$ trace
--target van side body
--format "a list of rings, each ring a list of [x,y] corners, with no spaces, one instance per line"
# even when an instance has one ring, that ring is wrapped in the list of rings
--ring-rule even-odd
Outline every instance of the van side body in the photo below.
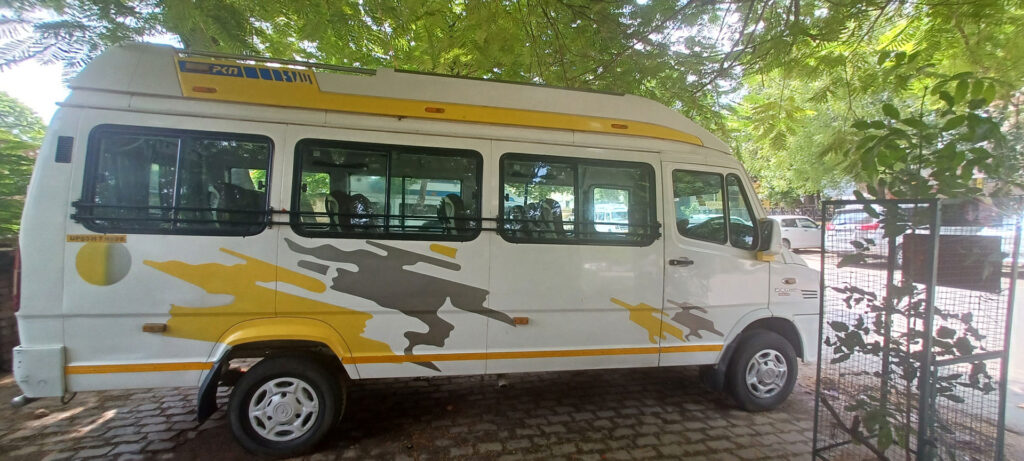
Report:
[[[761,222],[766,216],[744,169],[723,142],[674,111],[639,97],[381,71],[370,77],[188,55],[167,47],[133,44],[110,49],[84,69],[49,127],[29,188],[22,227],[21,345],[15,349],[15,380],[28,397],[54,397],[81,391],[169,386],[200,386],[200,417],[213,411],[209,400],[231,358],[305,354],[323,359],[349,379],[708,364],[725,381],[730,358],[755,329],[784,338],[797,356],[814,361],[818,323],[818,273],[789,251],[767,256]]]

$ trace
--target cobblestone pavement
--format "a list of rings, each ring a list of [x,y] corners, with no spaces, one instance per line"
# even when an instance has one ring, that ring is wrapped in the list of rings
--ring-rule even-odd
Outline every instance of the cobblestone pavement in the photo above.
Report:
[[[658,459],[703,458],[716,460],[810,458],[813,400],[806,376],[788,401],[776,411],[753,414],[737,410],[726,397],[703,389],[694,368],[604,370],[422,379],[390,379],[351,383],[345,418],[331,439],[307,459],[579,459]],[[9,374],[0,380],[0,456],[9,459],[111,458],[251,459],[233,440],[222,409],[200,427],[194,418],[194,389],[168,389],[82,393],[64,407],[55,399],[46,399],[16,410],[5,403],[19,392]],[[813,369],[805,366],[801,373],[811,376]]]
[[[737,410],[726,397],[703,389],[693,368],[610,370],[517,374],[502,376],[375,380],[351,383],[345,419],[329,440],[307,459],[458,460],[567,459],[571,460],[678,459],[740,460],[749,459],[810,459],[813,413],[813,367],[804,365],[794,395],[776,411],[752,414]],[[233,440],[222,409],[200,427],[194,420],[194,389],[171,389],[82,393],[65,407],[52,398],[15,410],[5,403],[19,392],[9,374],[0,379],[0,457],[7,459],[51,459],[78,458],[119,459],[191,459],[252,460]],[[1020,435],[1009,434],[1007,459],[1024,459]]]

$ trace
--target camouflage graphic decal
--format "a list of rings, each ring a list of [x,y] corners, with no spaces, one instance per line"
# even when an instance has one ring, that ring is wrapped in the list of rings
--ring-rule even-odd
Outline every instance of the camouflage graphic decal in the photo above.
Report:
[[[459,264],[372,241],[364,243],[385,252],[382,254],[368,250],[356,250],[348,251],[326,244],[314,247],[305,247],[289,239],[284,239],[292,251],[329,262],[356,265],[357,271],[336,267],[336,275],[330,288],[336,291],[370,300],[385,308],[397,310],[426,324],[428,328],[426,332],[408,331],[404,334],[409,343],[403,352],[410,356],[417,345],[443,346],[455,326],[440,317],[439,311],[448,299],[457,309],[484,316],[514,326],[512,318],[504,313],[485,307],[487,290],[406,269],[418,263],[423,263],[454,271],[462,270]],[[440,371],[431,363],[417,363],[423,366]]]
[[[683,326],[689,331],[686,335],[686,339],[690,339],[693,335],[699,338],[703,338],[700,332],[701,330],[721,336],[725,335],[715,328],[713,322],[709,319],[697,315],[692,311],[698,311],[706,314],[707,310],[705,308],[684,302],[679,302],[668,300],[669,303],[682,309],[682,310],[671,317],[673,321]]]
[[[372,315],[267,288],[259,284],[275,282],[284,283],[315,293],[326,292],[326,285],[319,280],[221,247],[224,252],[244,261],[234,265],[214,263],[190,264],[179,261],[143,261],[146,265],[199,287],[211,294],[232,295],[233,299],[227,304],[209,307],[185,307],[172,305],[165,335],[212,342],[218,341],[229,328],[244,321],[275,316],[275,304],[279,315],[316,313],[318,318],[333,327],[342,337],[354,355],[395,355],[387,344],[362,336]]]
[[[682,330],[674,325],[661,321],[668,315],[649,305],[643,303],[632,305],[615,298],[611,298],[611,302],[629,310],[629,320],[647,330],[651,344],[657,344],[657,338],[667,339],[666,334],[677,338],[682,341],[689,341],[692,337],[703,338],[701,330],[721,336],[725,335],[714,327],[714,321],[700,316],[694,312],[707,313],[705,308],[688,303],[668,300],[669,304],[682,309],[668,319],[686,328],[688,332],[684,335]]]
[[[652,344],[658,344],[657,338],[666,339],[666,334],[673,336],[683,341],[685,341],[682,331],[677,327],[663,323],[661,317],[666,314],[653,307],[644,303],[633,305],[624,302],[615,298],[611,298],[612,302],[620,306],[629,310],[629,320],[644,328],[648,332],[649,340]]]

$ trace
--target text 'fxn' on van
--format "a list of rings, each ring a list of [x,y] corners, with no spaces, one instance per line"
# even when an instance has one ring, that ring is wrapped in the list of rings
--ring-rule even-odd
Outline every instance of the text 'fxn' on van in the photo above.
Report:
[[[167,47],[133,44],[109,49],[80,72],[50,126],[29,189],[21,236],[23,279],[14,375],[27,399],[93,390],[198,385],[198,417],[202,421],[216,409],[215,392],[232,358],[263,358],[235,382],[228,410],[233,434],[249,451],[289,456],[311,449],[341,418],[346,383],[357,379],[635,367],[701,365],[710,384],[727,389],[743,409],[770,410],[788,397],[796,380],[798,358],[815,359],[818,318],[818,274],[780,246],[778,225],[768,220],[740,163],[720,140],[672,110],[640,97],[380,70],[372,71],[183,52]]]

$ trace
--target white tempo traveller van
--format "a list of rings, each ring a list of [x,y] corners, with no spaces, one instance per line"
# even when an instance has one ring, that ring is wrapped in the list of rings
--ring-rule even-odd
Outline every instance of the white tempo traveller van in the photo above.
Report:
[[[357,379],[703,364],[707,382],[727,390],[745,410],[770,410],[789,396],[797,376],[797,359],[814,360],[818,321],[819,274],[780,246],[778,225],[766,219],[748,176],[723,142],[669,108],[639,97],[410,73],[184,52],[168,47],[134,44],[109,49],[81,72],[51,124],[32,178],[22,225],[21,345],[15,349],[15,377],[24,394],[17,403],[80,391],[167,386],[198,386],[198,417],[202,421],[216,409],[215,394],[233,358],[262,358],[235,382],[227,412],[238,442],[253,452],[281,457],[308,451],[331,430],[343,412],[346,383]]]

